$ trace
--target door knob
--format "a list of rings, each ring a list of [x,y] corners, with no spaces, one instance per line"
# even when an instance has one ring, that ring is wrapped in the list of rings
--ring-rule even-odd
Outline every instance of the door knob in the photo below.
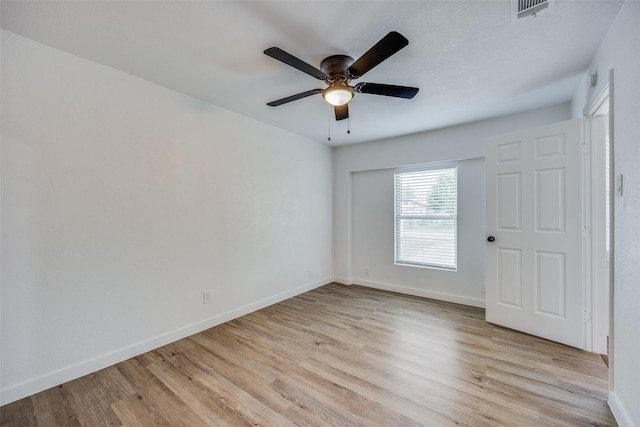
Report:
[[[495,237],[493,236],[488,236],[487,239],[487,241],[492,243],[493,242],[495,241]]]

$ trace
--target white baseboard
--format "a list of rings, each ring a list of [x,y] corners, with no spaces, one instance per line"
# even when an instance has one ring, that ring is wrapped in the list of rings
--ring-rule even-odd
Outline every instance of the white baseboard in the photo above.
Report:
[[[346,285],[350,285],[352,284],[351,280],[345,277],[334,276],[333,281],[340,284]]]
[[[476,307],[485,308],[485,300],[481,299],[462,296],[440,292],[433,291],[386,283],[365,280],[357,278],[352,278],[343,283],[350,284],[354,284],[367,287],[395,292],[405,294],[422,297]],[[343,279],[335,277],[335,281],[341,283]]]
[[[635,427],[630,417],[614,391],[610,391],[609,394],[608,404],[613,414],[616,421],[620,427]]]
[[[97,371],[144,353],[173,342],[274,304],[333,282],[333,276],[300,286],[290,290],[246,305],[143,341],[94,358],[24,382],[4,389],[0,390],[0,406],[7,404],[47,389]]]

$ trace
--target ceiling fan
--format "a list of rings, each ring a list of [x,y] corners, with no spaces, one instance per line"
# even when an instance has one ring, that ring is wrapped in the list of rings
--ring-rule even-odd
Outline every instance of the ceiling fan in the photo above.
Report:
[[[265,50],[265,54],[324,82],[329,86],[324,89],[313,89],[270,102],[266,105],[274,107],[316,94],[321,94],[325,100],[334,107],[336,120],[342,120],[349,117],[348,102],[358,93],[381,95],[409,99],[413,98],[419,89],[414,87],[400,86],[385,84],[360,82],[354,86],[350,85],[351,81],[359,78],[409,44],[408,40],[398,32],[392,31],[385,36],[359,58],[355,61],[348,55],[332,55],[322,60],[319,69],[307,63],[277,47],[271,47]]]

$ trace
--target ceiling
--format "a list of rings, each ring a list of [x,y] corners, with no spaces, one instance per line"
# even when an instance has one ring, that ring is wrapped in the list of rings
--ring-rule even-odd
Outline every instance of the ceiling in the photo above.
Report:
[[[212,103],[229,110],[329,145],[344,145],[404,135],[527,110],[570,100],[579,82],[620,9],[623,1],[603,0],[551,0],[555,4],[536,15],[512,23],[511,0],[419,1],[124,1],[1,1],[1,24],[4,29]],[[267,47],[276,46],[317,67],[322,59],[333,54],[347,54],[356,59],[390,31],[398,31],[409,40],[409,45],[354,82],[361,81],[420,87],[420,92],[411,100],[359,93],[349,104],[350,119],[336,122],[329,106],[318,94],[274,108],[265,103],[306,90],[325,87],[323,82],[262,54]]]

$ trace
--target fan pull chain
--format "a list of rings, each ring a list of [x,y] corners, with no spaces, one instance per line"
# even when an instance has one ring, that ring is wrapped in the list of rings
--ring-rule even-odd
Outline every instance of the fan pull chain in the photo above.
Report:
[[[350,119],[351,118],[347,117],[347,121],[348,127],[347,134],[350,134]]]
[[[331,118],[332,108],[333,107],[329,106],[328,124],[328,141],[331,141],[331,136],[330,138],[331,132]]]

